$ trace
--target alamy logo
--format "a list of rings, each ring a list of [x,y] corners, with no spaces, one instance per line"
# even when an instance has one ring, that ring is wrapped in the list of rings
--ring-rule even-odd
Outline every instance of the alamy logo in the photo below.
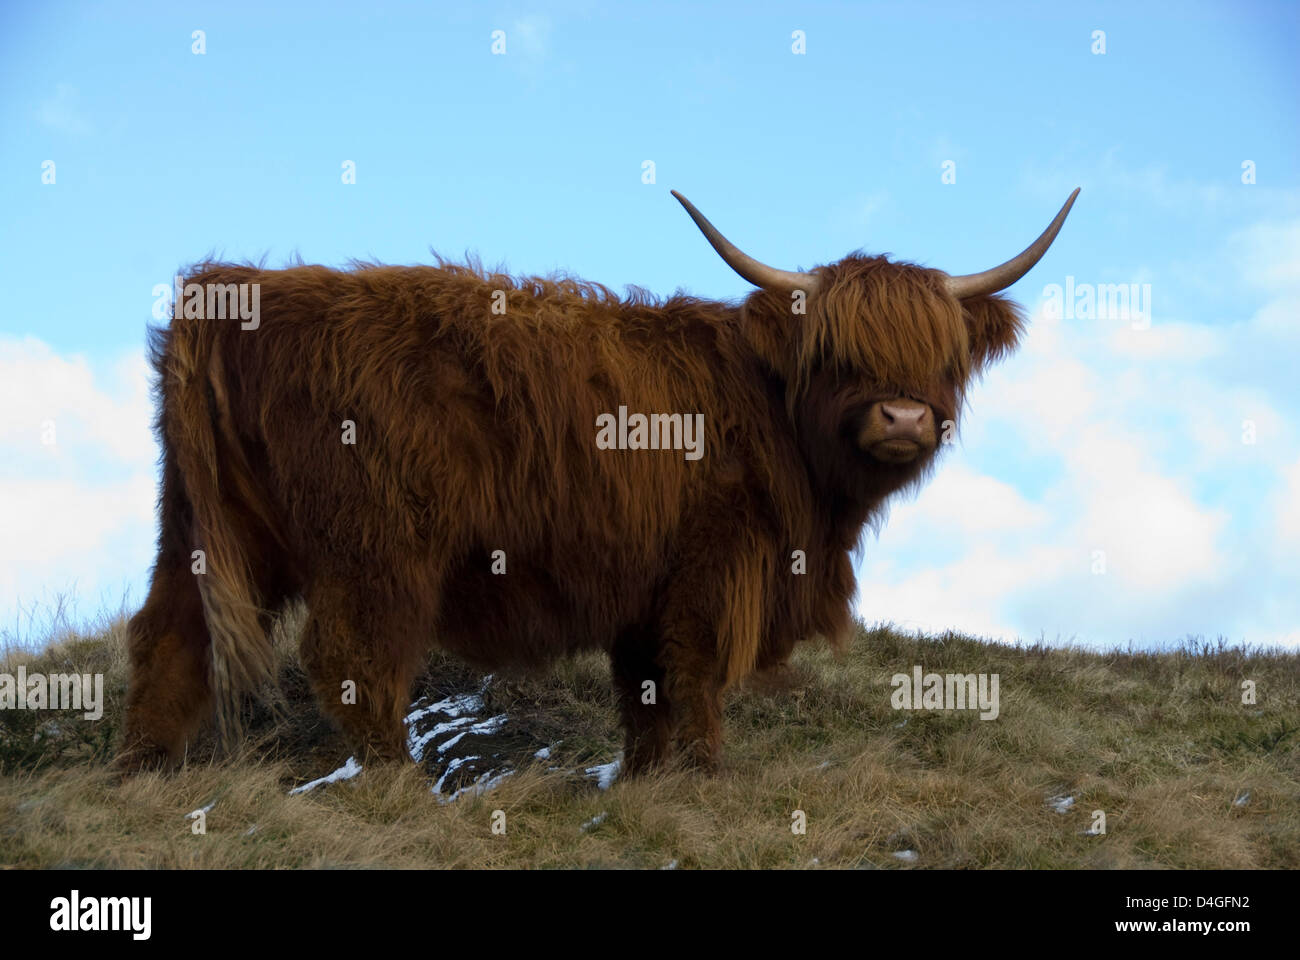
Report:
[[[75,888],[69,897],[54,898],[51,902],[50,930],[61,932],[94,931],[131,931],[134,940],[148,940],[151,935],[151,897],[82,897]]]
[[[1067,276],[1064,288],[1058,284],[1048,284],[1043,288],[1044,306],[1047,316],[1054,319],[1107,320],[1131,321],[1134,329],[1148,329],[1151,324],[1152,299],[1151,284],[1106,284],[1076,283],[1074,276]]]
[[[702,448],[704,432],[703,414],[628,414],[626,405],[619,405],[617,414],[603,413],[596,417],[597,434],[596,443],[598,449],[643,450],[685,450],[685,460],[699,460],[703,454]]]
[[[153,317],[158,320],[186,318],[193,319],[240,319],[242,330],[257,330],[260,324],[260,283],[211,283],[205,284],[187,283],[178,274],[170,288],[165,284],[155,285],[152,291],[154,298]]]
[[[917,710],[980,710],[980,720],[995,720],[999,713],[999,674],[924,674],[921,665],[915,665],[911,676],[901,673],[893,675],[890,685],[895,688],[890,700],[894,709]]]
[[[103,712],[103,674],[59,674],[27,673],[26,666],[20,666],[16,675],[0,672],[0,710],[82,710],[84,720],[99,720]]]

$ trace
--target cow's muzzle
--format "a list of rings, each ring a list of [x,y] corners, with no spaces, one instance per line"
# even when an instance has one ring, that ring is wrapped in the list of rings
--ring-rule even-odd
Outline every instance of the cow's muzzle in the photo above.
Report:
[[[878,460],[893,464],[905,464],[934,449],[937,444],[934,414],[929,406],[913,400],[899,399],[874,403],[869,410],[858,439],[860,448]]]

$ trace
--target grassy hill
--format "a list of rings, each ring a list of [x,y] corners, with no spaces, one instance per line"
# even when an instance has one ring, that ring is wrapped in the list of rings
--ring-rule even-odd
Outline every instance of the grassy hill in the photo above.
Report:
[[[296,794],[289,792],[342,766],[348,752],[316,710],[293,652],[296,617],[280,629],[279,710],[257,708],[248,744],[235,756],[219,758],[210,739],[197,744],[182,771],[118,781],[109,765],[120,727],[125,680],[124,620],[93,636],[67,634],[38,655],[11,650],[0,657],[0,671],[103,673],[107,706],[99,722],[47,711],[0,711],[0,867],[752,867],[1300,868],[1300,655],[1187,642],[1174,651],[1100,654],[1048,647],[1009,648],[955,635],[930,638],[862,627],[841,659],[819,646],[801,650],[788,669],[733,692],[727,701],[725,770],[715,778],[682,771],[607,784],[621,743],[604,657],[587,656],[559,664],[546,676],[482,678],[440,654],[432,657],[409,722],[422,762],[376,768]],[[1000,674],[1000,715],[984,722],[973,712],[895,711],[889,678],[917,665],[928,672]],[[1241,704],[1245,680],[1254,681],[1257,703]],[[806,818],[806,833],[792,831],[797,810]],[[1095,810],[1104,812],[1106,833],[1095,833]],[[189,813],[206,808],[202,834]]]

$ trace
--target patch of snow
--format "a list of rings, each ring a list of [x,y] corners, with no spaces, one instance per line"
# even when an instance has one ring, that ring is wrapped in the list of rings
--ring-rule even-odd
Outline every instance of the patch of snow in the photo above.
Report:
[[[408,736],[408,751],[416,763],[422,760],[424,752],[430,740],[441,734],[462,728],[474,723],[475,719],[472,715],[436,724],[422,735],[416,737],[413,726]]]
[[[488,735],[498,732],[504,725],[508,718],[506,714],[500,714],[474,724],[474,725],[465,732],[473,734]]]
[[[908,849],[906,850],[892,852],[892,856],[904,862],[915,862],[919,859],[919,855],[915,850]]]
[[[507,770],[493,777],[488,774],[483,775],[468,786],[460,788],[448,796],[439,796],[439,801],[443,803],[452,803],[465,794],[478,795],[490,791],[515,771]]]
[[[494,771],[489,771],[476,778],[474,782],[469,785],[458,789],[450,795],[445,796],[441,794],[440,788],[446,777],[455,767],[461,765],[454,759],[448,770],[439,781],[432,791],[442,803],[450,803],[455,801],[464,794],[479,795],[487,792],[493,789],[516,771],[508,769],[494,775]],[[481,758],[473,757],[464,760]]]
[[[467,734],[476,734],[489,735],[498,732],[507,720],[507,714],[501,714],[486,720],[478,721],[472,716],[459,718],[436,725],[417,739],[413,736],[409,739],[408,748],[412,757],[417,763],[421,761],[429,741],[441,734],[456,730],[460,730],[457,734],[435,748],[439,754],[443,753]]]
[[[621,768],[623,758],[621,750],[619,754],[611,763],[584,768],[587,776],[596,779],[599,789],[608,790],[618,776]]]
[[[461,694],[448,697],[424,707],[419,706],[427,701],[429,697],[423,697],[411,704],[414,711],[406,716],[405,723],[409,725],[429,713],[444,713],[452,717],[475,713],[483,709],[483,697],[493,678],[493,674],[484,675],[478,694]]]
[[[440,754],[451,748],[462,739],[468,731],[464,731],[457,734],[441,744],[437,746],[436,750]],[[418,758],[416,758],[418,763]]]
[[[478,755],[454,758],[449,763],[442,775],[432,788],[433,793],[441,796],[443,786],[448,777],[453,773],[461,766],[470,761],[481,759]]]
[[[1252,793],[1248,790],[1240,794],[1233,802],[1233,806],[1245,806],[1249,801]]]
[[[440,755],[468,733],[488,735],[498,732],[507,720],[507,715],[502,714],[483,720],[477,719],[485,706],[484,696],[494,676],[490,674],[483,678],[479,692],[453,695],[431,703],[428,697],[423,697],[411,704],[412,709],[403,720],[408,728],[407,742],[408,752],[417,763],[422,761],[430,743],[448,732],[457,734],[435,748]],[[432,715],[449,718],[421,731],[421,722]]]
[[[476,694],[460,694],[444,699],[423,707],[418,706],[429,698],[424,698],[411,705],[417,708],[405,717],[404,722],[409,726],[426,716],[433,713],[441,713],[453,718],[475,714],[483,709],[484,703],[483,698]]]
[[[1059,814],[1065,814],[1072,808],[1075,802],[1075,797],[1065,795],[1048,798],[1047,803]]]
[[[661,870],[673,870],[677,869],[678,865],[678,859],[673,859],[667,864],[659,868]]]
[[[443,734],[458,730],[458,734],[437,747],[437,752],[441,754],[467,733],[489,735],[498,732],[508,719],[505,713],[480,721],[473,715],[483,708],[484,704],[481,696],[466,694],[447,698],[429,706],[418,709],[407,716],[405,721],[408,726],[408,751],[416,763],[421,762],[430,741]],[[446,714],[454,719],[438,723],[417,736],[415,724],[424,717],[433,713]]]
[[[326,776],[290,790],[290,795],[294,795],[308,792],[323,784],[350,779],[358,775],[363,770],[362,765],[351,755],[343,766]]]
[[[608,814],[607,812],[601,812],[581,826],[581,831],[585,832],[590,830],[602,823],[607,818]]]

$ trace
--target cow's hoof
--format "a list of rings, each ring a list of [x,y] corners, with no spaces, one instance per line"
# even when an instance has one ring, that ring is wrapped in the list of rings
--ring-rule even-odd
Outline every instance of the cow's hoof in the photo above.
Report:
[[[695,773],[711,776],[719,773],[721,769],[721,760],[720,751],[712,748],[707,744],[698,742],[681,746],[678,755],[678,763],[682,768]]]
[[[367,742],[361,745],[354,753],[356,757],[364,767],[370,767],[398,763],[411,763],[412,759],[404,743],[393,743],[389,741],[381,742]]]
[[[173,765],[167,750],[159,745],[146,740],[137,740],[120,751],[113,762],[113,770],[123,778],[130,777],[143,772],[167,770]]]

